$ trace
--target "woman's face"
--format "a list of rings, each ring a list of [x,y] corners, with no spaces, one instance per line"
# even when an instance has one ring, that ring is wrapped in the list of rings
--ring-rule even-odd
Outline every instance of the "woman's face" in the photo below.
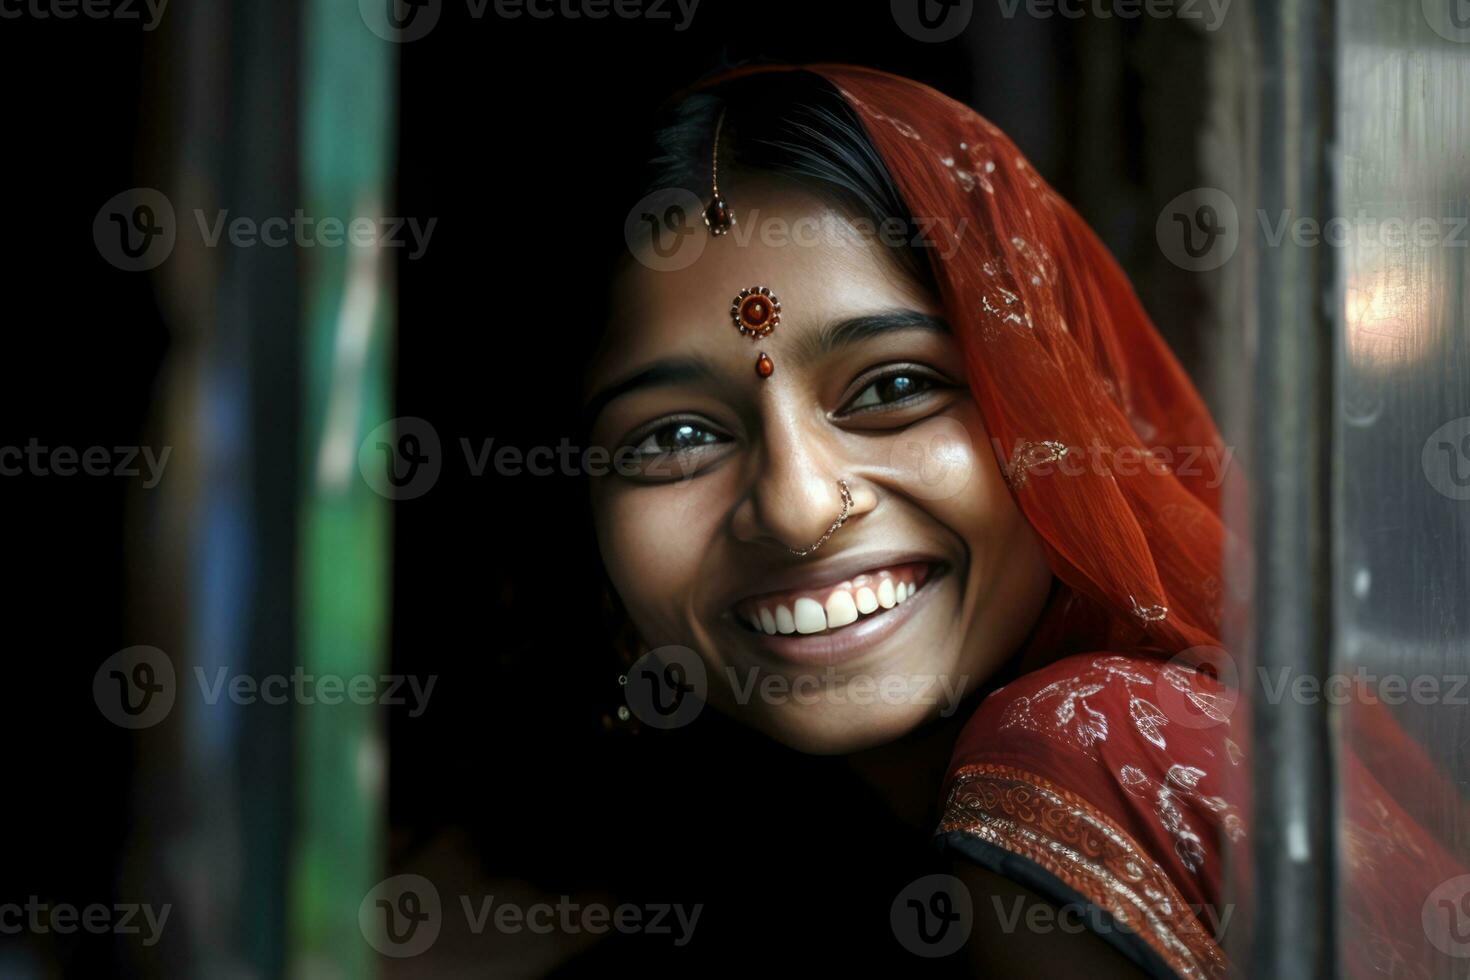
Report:
[[[630,260],[614,285],[614,316],[589,380],[593,443],[620,454],[611,474],[593,479],[593,501],[602,559],[643,640],[651,647],[678,645],[697,651],[708,670],[709,703],[794,748],[817,753],[847,752],[888,741],[953,708],[1015,651],[1041,610],[1052,579],[1038,538],[1010,496],[965,379],[961,353],[934,300],[899,270],[883,247],[815,198],[793,189],[747,186],[732,198],[739,222],[730,235],[710,239],[694,264],[669,272]],[[779,327],[758,342],[741,335],[730,320],[731,299],[750,286],[768,286],[782,303]],[[849,519],[823,546],[803,558],[790,553],[816,543],[842,511],[839,478],[848,482],[853,500]],[[754,368],[761,351],[775,364],[765,380]],[[769,228],[821,230],[821,234],[766,235]]]

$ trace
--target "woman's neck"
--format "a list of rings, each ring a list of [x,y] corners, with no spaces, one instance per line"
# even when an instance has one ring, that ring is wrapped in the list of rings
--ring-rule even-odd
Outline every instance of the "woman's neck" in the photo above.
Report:
[[[848,755],[846,759],[849,769],[880,795],[897,818],[914,829],[926,833],[932,832],[937,818],[938,798],[955,743],[973,707],[968,710],[962,706],[948,717],[935,720],[896,740]]]

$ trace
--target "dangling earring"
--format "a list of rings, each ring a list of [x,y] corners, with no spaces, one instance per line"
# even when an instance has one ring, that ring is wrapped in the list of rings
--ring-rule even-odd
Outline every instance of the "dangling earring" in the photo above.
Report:
[[[631,619],[608,579],[604,573],[600,607],[619,672],[617,676],[616,704],[602,713],[601,726],[605,733],[638,734],[642,726],[629,710],[623,689],[627,681],[627,672],[648,649],[634,627]]]

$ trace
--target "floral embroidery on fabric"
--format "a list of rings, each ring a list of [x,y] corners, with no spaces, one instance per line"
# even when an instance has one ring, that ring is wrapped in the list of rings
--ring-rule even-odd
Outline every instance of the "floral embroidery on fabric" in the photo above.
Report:
[[[1098,749],[1113,733],[1104,700],[1111,691],[1114,705],[1126,698],[1127,722],[1141,739],[1161,751],[1167,751],[1168,715],[1156,704],[1159,683],[1182,693],[1204,717],[1228,725],[1229,715],[1212,692],[1197,689],[1195,673],[1176,664],[1165,664],[1154,673],[1137,668],[1127,657],[1111,656],[1096,659],[1075,675],[1050,682],[1029,695],[1016,696],[1003,711],[997,730],[1021,729],[1060,743],[1095,761],[1102,761]],[[1200,783],[1208,774],[1204,768],[1179,761],[1171,764],[1161,780],[1137,765],[1124,765],[1117,770],[1120,783],[1129,793],[1143,800],[1172,840],[1176,854],[1184,868],[1197,874],[1204,865],[1206,852],[1199,834],[1187,818],[1182,802],[1221,815],[1226,835],[1234,842],[1245,835],[1244,823],[1235,808],[1222,797],[1201,792]],[[1238,766],[1239,747],[1226,738],[1226,750]]]
[[[839,91],[849,103],[856,106],[867,115],[875,120],[889,123],[898,132],[906,138],[922,142],[922,137],[914,127],[903,121],[888,115],[873,107],[866,102],[858,99],[849,91],[838,85]]]
[[[1130,593],[1128,597],[1133,615],[1146,623],[1161,621],[1167,616],[1168,610],[1167,606],[1159,604],[1142,605]]]
[[[1132,693],[1133,684],[1154,689],[1154,678],[1132,667],[1126,657],[1114,656],[1094,660],[1079,675],[1052,682],[1030,695],[1017,697],[1006,709],[999,728],[1003,730],[1017,727],[1061,741],[1069,747],[1082,750],[1089,758],[1098,759],[1094,743],[1106,740],[1109,732],[1106,715],[1086,700],[1104,692],[1110,685],[1121,683],[1129,697],[1130,720],[1141,736],[1159,748],[1166,748],[1162,728],[1169,722],[1163,712],[1151,702]]]
[[[1018,490],[1027,484],[1030,470],[1039,466],[1060,461],[1068,452],[1070,448],[1060,442],[1048,440],[1033,443],[1027,440],[1019,440],[1012,451],[1012,461],[1006,469],[1006,480],[1014,490]]]

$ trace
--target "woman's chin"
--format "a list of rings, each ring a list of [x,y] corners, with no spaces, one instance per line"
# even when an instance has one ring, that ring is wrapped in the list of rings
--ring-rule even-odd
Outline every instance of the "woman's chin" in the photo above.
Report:
[[[790,704],[778,706],[753,717],[748,710],[733,717],[788,748],[810,755],[847,755],[898,740],[937,717],[945,707],[945,699],[940,695],[935,704],[919,703]]]

